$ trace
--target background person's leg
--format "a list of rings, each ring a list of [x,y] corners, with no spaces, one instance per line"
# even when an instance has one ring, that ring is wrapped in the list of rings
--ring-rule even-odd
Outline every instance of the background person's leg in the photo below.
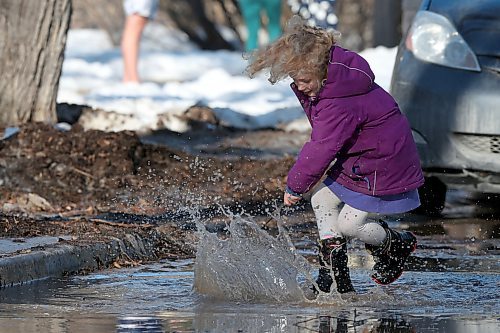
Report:
[[[121,46],[124,64],[124,69],[123,82],[139,82],[138,67],[140,42],[143,31],[148,21],[154,19],[158,8],[158,0],[123,0],[123,6],[126,17],[122,37]]]
[[[279,38],[282,32],[281,27],[281,13],[282,5],[281,0],[263,0],[267,17],[268,17],[268,25],[267,29],[269,36],[269,43]]]
[[[141,16],[137,14],[132,14],[127,17],[126,20],[122,38],[121,47],[124,64],[123,82],[139,82],[138,68],[138,61],[140,41],[143,30],[148,21],[146,17]]]
[[[248,52],[257,48],[258,48],[258,33],[260,28],[261,18],[260,14],[261,8],[260,1],[254,0],[239,0],[240,7],[244,21],[246,26],[247,32],[246,46],[245,47]]]

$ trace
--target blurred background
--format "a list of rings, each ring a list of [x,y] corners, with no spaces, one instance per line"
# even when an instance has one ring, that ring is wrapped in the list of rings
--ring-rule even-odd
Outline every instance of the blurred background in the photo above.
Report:
[[[309,4],[326,2],[333,7],[338,20],[333,24],[342,34],[342,46],[357,51],[380,45],[391,47],[396,46],[399,42],[403,31],[407,29],[412,17],[420,5],[421,0],[338,0],[334,1],[292,0],[282,0],[282,24],[286,22],[301,3]],[[155,22],[164,26],[178,29],[186,34],[191,41],[203,49],[243,49],[243,44],[246,37],[244,22],[238,0],[190,0],[178,1],[160,0],[159,10]],[[121,0],[102,1],[97,7],[95,1],[89,0],[73,0],[73,12],[70,29],[89,28],[106,30],[115,45],[119,45],[123,23],[125,19]],[[311,13],[304,10],[300,13],[307,19]],[[266,24],[266,18],[264,14],[261,20]]]

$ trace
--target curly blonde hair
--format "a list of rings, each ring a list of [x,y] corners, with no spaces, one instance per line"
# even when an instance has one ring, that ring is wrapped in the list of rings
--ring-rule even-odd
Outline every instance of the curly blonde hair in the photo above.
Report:
[[[320,83],[326,76],[327,67],[331,48],[338,40],[341,34],[334,30],[327,30],[315,27],[308,26],[303,19],[295,15],[289,20],[282,36],[274,42],[266,47],[258,50],[249,55],[248,59],[250,63],[246,69],[247,74],[252,78],[257,73],[265,69],[269,69],[269,81],[273,84],[289,76],[294,77],[298,75],[309,74],[316,78]]]

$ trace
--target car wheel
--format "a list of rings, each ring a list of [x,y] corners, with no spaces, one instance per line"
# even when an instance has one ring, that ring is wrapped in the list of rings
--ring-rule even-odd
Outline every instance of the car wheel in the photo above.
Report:
[[[418,189],[421,203],[421,206],[416,209],[415,212],[421,214],[432,216],[440,216],[445,204],[447,187],[439,178],[435,177],[426,177],[424,185]]]

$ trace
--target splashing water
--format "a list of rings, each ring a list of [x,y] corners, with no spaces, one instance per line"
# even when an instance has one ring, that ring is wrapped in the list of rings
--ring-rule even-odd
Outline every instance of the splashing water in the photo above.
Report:
[[[310,287],[315,284],[310,272],[316,269],[302,256],[297,252],[284,228],[278,222],[279,232],[278,237],[273,237],[259,227],[257,223],[233,216],[228,228],[229,236],[223,239],[216,234],[207,232],[204,226],[197,225],[200,235],[194,271],[194,289],[199,293],[218,299],[241,301],[280,302],[304,302],[311,298],[312,291]]]
[[[277,223],[278,229],[278,235],[274,237],[261,228],[257,222],[225,212],[226,216],[230,217],[230,223],[227,227],[227,234],[221,237],[217,233],[209,232],[198,217],[192,216],[196,223],[199,236],[199,240],[194,269],[194,289],[197,293],[207,296],[212,299],[222,300],[268,303],[291,303],[316,306],[336,306],[348,304],[369,305],[384,303],[393,304],[397,301],[393,296],[374,286],[363,293],[351,293],[341,294],[337,293],[334,280],[329,294],[320,291],[315,279],[318,268],[312,264],[296,250],[288,233],[284,227],[280,213],[281,209],[277,208],[271,215]],[[312,287],[320,292],[315,294]]]

